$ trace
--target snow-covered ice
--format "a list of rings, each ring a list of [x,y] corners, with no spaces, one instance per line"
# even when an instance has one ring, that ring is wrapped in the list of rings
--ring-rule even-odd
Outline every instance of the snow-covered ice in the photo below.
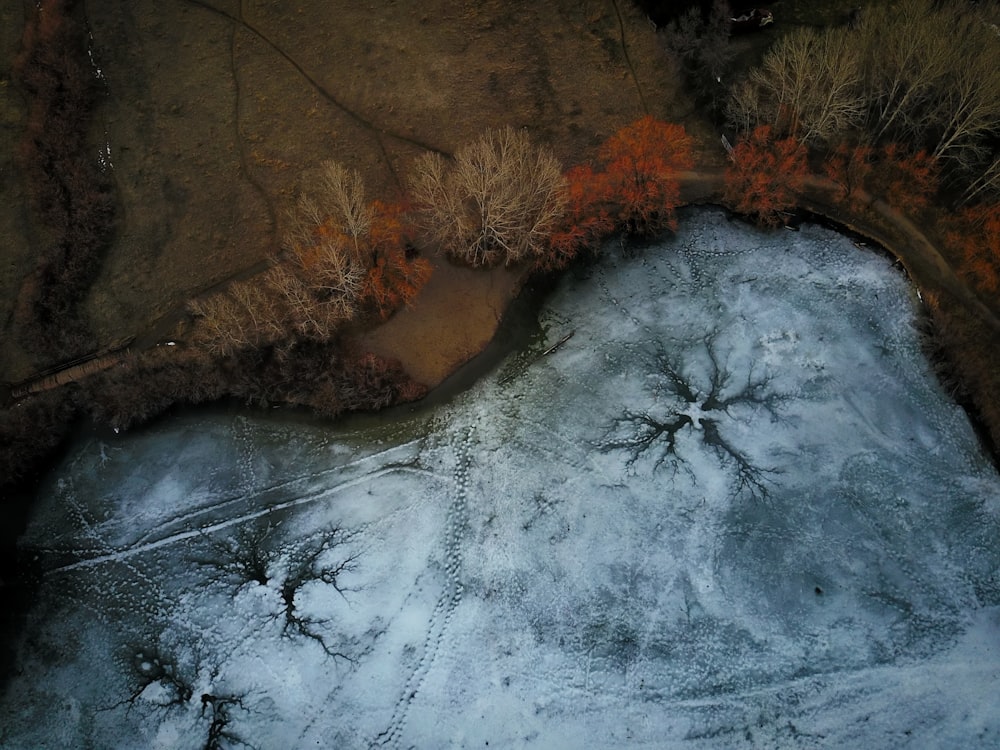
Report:
[[[22,543],[43,574],[0,710],[0,747],[270,748],[437,747],[880,747],[989,748],[1000,744],[1000,483],[963,413],[941,390],[920,348],[913,292],[889,262],[824,229],[764,234],[704,210],[688,212],[676,237],[622,260],[611,247],[603,262],[567,277],[542,312],[542,335],[469,392],[430,413],[339,428],[255,414],[191,413],[114,441],[83,440],[53,474]],[[572,330],[576,335],[547,357],[533,357]]]

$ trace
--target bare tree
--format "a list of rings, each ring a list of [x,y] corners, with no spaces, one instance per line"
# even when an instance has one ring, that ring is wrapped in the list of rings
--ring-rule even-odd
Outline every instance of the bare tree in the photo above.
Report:
[[[733,86],[730,91],[730,95],[725,106],[726,121],[739,133],[749,133],[768,118],[764,110],[773,112],[769,102],[762,103],[761,93],[758,86],[750,79],[744,79]]]
[[[750,73],[750,89],[741,92],[741,103],[735,111],[746,111],[746,100],[751,97],[761,102],[758,106],[778,131],[790,134],[804,143],[825,141],[859,123],[865,113],[865,103],[861,87],[861,61],[853,39],[836,30],[819,33],[807,28],[798,28],[781,38],[766,55],[761,66]]]
[[[869,129],[876,141],[886,135],[901,134],[911,137],[920,135],[926,126],[923,119],[957,50],[955,43],[941,28],[946,25],[937,8],[936,0],[904,0],[901,7],[884,4],[872,4],[863,11],[857,32],[862,42],[867,72],[866,92],[871,105]]]
[[[995,198],[1000,195],[1000,153],[995,152],[991,160],[970,183],[963,196],[964,202],[972,201],[982,194]]]
[[[338,236],[319,241],[307,249],[294,254],[291,259],[291,265],[320,300],[332,303],[342,311],[344,317],[351,317],[356,308],[356,303],[361,291],[366,271],[356,254],[344,247],[344,243]]]
[[[816,40],[814,52],[819,70],[819,79],[826,84],[813,87],[802,125],[801,141],[807,143],[815,141],[827,141],[860,123],[865,113],[865,99],[861,87],[862,75],[861,59],[852,38],[838,31],[831,30],[820,34]]]
[[[964,164],[981,162],[983,156],[989,153],[982,142],[1000,133],[1000,36],[989,27],[976,15],[969,13],[956,19],[959,35],[971,49],[981,48],[982,54],[971,54],[959,64],[953,65],[942,91],[940,110],[942,115],[936,124],[941,132],[932,153],[937,158],[955,159]]]
[[[265,277],[265,282],[280,298],[285,311],[283,320],[287,331],[303,338],[322,341],[331,337],[339,325],[345,321],[339,299],[325,304],[316,298],[313,288],[301,276],[285,265],[278,265],[269,270]]]
[[[943,4],[932,0],[903,0],[899,8],[876,4],[865,10],[859,32],[866,47],[868,76],[866,96],[874,103],[870,116],[872,136],[877,140],[888,138],[920,144],[940,160],[953,163],[975,183],[979,174],[989,171],[993,156],[987,144],[1000,134],[1000,36],[995,27],[1000,18],[1000,9],[995,2]]]
[[[566,206],[566,185],[559,163],[548,150],[532,144],[526,133],[509,127],[491,131],[457,153],[453,163],[446,163],[439,154],[426,154],[415,162],[411,188],[421,212],[423,228],[430,241],[457,259],[475,266],[518,263],[543,257],[548,247],[548,238]]]
[[[760,111],[767,118],[765,123],[755,124],[770,124],[781,134],[795,134],[798,129],[801,112],[805,105],[815,78],[816,72],[812,63],[812,48],[816,33],[809,29],[799,28],[781,38],[766,54],[760,67],[752,69],[749,79],[760,102]]]
[[[223,293],[218,293],[208,297],[189,301],[188,309],[196,317],[196,325],[192,335],[192,342],[203,347],[211,353],[226,356],[254,343],[254,338],[240,304],[230,295]]]
[[[329,219],[348,237],[352,239],[355,253],[360,252],[360,243],[371,231],[373,216],[372,208],[366,203],[364,186],[360,173],[356,170],[349,170],[336,162],[327,160],[321,164],[320,173],[315,188],[321,202],[328,213]]]
[[[237,281],[230,285],[227,292],[240,308],[245,318],[249,323],[248,328],[252,336],[252,343],[256,345],[272,342],[281,338],[286,333],[282,321],[283,313],[276,298],[259,279],[244,281]]]

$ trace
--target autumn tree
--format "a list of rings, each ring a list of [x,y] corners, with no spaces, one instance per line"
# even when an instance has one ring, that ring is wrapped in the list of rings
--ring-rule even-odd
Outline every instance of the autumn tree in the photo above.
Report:
[[[725,200],[738,212],[752,217],[761,224],[767,226],[776,226],[783,223],[782,211],[794,205],[807,169],[805,148],[794,138],[777,139],[773,136],[771,127],[764,125],[756,128],[750,136],[742,140],[734,147],[730,163],[725,176]]]
[[[360,299],[380,317],[384,318],[401,307],[410,303],[431,276],[431,265],[423,258],[409,257],[407,250],[407,238],[409,230],[404,209],[401,205],[375,201],[371,204],[372,222],[367,239],[367,246],[371,254],[371,266],[364,278],[360,293]]]
[[[455,259],[473,266],[511,265],[540,262],[549,248],[549,239],[566,207],[566,185],[559,163],[549,150],[533,144],[525,131],[508,127],[492,130],[459,151],[452,162],[435,153],[425,154],[414,163],[410,189],[427,239]]]
[[[537,265],[545,270],[558,270],[565,267],[583,250],[596,251],[601,241],[614,231],[615,223],[606,200],[608,193],[606,174],[596,170],[590,165],[579,165],[566,172],[567,192],[566,210],[549,238],[549,250]]]
[[[598,165],[578,165],[566,173],[566,207],[549,240],[549,250],[538,267],[549,269],[563,268],[582,250],[596,250],[602,240],[618,228],[631,233],[649,236],[659,231],[676,227],[676,208],[680,205],[679,172],[693,167],[692,140],[681,126],[663,122],[647,116],[618,130],[600,147]]]
[[[851,146],[846,143],[840,143],[835,150],[828,155],[823,164],[823,170],[826,176],[833,182],[837,184],[840,190],[840,200],[855,200],[859,192],[865,189],[868,178],[871,173],[874,151],[870,146],[862,145]]]
[[[605,180],[603,186],[615,208],[617,219],[627,232],[650,236],[663,229],[676,229],[676,208],[681,204],[678,173],[693,166],[692,141],[682,126],[657,120],[649,115],[615,132],[600,148],[599,157],[604,164]]]
[[[318,341],[330,340],[344,323],[363,313],[383,318],[411,300],[430,276],[430,265],[423,259],[406,257],[407,228],[403,208],[378,201],[367,203],[360,173],[328,160],[307,176],[303,189],[288,220],[283,257],[275,258],[271,268],[252,279],[233,283],[223,292],[189,303],[197,319],[194,340],[215,353],[227,355],[244,348],[266,345],[288,337]]]
[[[894,143],[890,143],[877,151],[870,181],[872,192],[884,198],[890,205],[913,214],[926,207],[934,196],[938,187],[939,163],[925,150],[914,152]]]
[[[1000,203],[978,205],[965,209],[954,218],[946,235],[946,244],[958,254],[959,273],[974,287],[986,303],[997,309],[1000,292]]]

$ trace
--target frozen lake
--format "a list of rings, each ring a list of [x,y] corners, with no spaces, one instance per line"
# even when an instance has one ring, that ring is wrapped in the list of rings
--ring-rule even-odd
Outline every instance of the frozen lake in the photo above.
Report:
[[[1000,745],[1000,485],[964,414],[941,390],[919,346],[912,291],[888,261],[825,229],[762,233],[703,211],[687,213],[677,236],[624,261],[616,255],[565,280],[542,310],[542,336],[448,406],[380,426],[331,428],[256,415],[194,414],[115,441],[81,441],[53,475],[22,543],[37,556],[43,580],[0,711],[0,748],[31,748],[679,747],[990,748]],[[573,330],[574,336],[548,357],[535,356]]]

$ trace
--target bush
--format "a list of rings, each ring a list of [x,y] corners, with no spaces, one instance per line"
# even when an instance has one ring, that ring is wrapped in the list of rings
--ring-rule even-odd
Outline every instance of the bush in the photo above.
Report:
[[[456,260],[474,266],[512,265],[543,262],[549,251],[549,238],[566,207],[566,183],[559,163],[549,150],[532,144],[526,133],[509,127],[490,131],[474,143],[461,149],[450,164],[438,154],[426,154],[415,162],[411,184],[414,201],[418,208],[423,230],[428,240]]]
[[[733,150],[731,165],[726,169],[724,198],[737,212],[751,217],[761,224],[767,226],[776,226],[784,223],[783,211],[795,205],[797,192],[807,171],[805,147],[793,138],[775,139],[769,126],[758,126],[749,137],[740,141]]]

